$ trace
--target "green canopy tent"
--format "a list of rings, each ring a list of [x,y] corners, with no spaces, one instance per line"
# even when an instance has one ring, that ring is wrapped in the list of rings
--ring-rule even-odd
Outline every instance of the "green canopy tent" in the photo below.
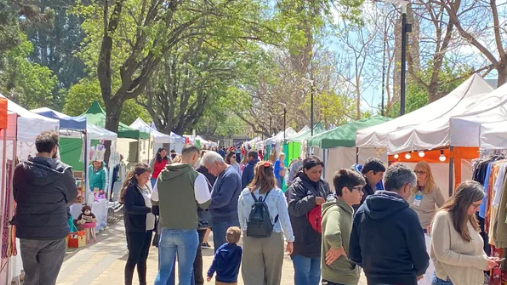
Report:
[[[331,184],[335,172],[342,168],[348,168],[357,162],[364,163],[368,157],[381,157],[386,154],[385,149],[366,149],[359,152],[358,151],[355,146],[355,139],[356,131],[365,128],[381,124],[386,122],[391,119],[381,116],[373,116],[369,118],[351,122],[334,129],[324,132],[314,136],[308,140],[308,147],[317,147],[324,150],[324,163],[325,161],[324,178]]]
[[[338,147],[355,147],[355,135],[357,130],[387,122],[387,121],[391,119],[385,117],[379,116],[373,116],[367,119],[364,119],[351,122],[334,129],[321,133],[312,137],[308,142],[308,146],[313,147],[318,147],[322,149],[326,149]]]
[[[295,135],[291,137],[287,140],[287,149],[286,166],[293,160],[298,158],[301,154],[301,146],[302,142],[310,138],[311,136],[311,129],[306,126],[302,130]],[[325,131],[324,127],[319,121],[314,127],[313,134],[319,134]]]
[[[141,158],[141,145],[146,145],[140,141],[143,140],[150,140],[150,134],[130,127],[125,124],[120,122],[117,130],[118,139],[126,139],[137,140],[134,141],[117,140],[117,151],[124,156],[129,165],[132,166],[139,162]],[[105,128],[106,118],[106,114],[98,102],[94,101],[87,111],[82,115],[86,117],[88,123],[100,127]],[[147,145],[150,145],[149,141]]]
[[[89,108],[83,115],[86,116],[87,122],[88,123],[95,125],[99,127],[105,128],[106,116],[105,112],[100,105],[98,101],[94,101],[92,105]],[[141,139],[150,139],[150,134],[142,131],[138,130],[132,128],[127,125],[120,122],[119,125],[117,135],[118,133],[118,138]]]

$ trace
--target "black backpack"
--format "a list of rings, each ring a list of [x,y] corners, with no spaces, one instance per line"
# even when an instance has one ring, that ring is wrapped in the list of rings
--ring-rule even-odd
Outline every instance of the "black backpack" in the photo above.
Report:
[[[271,220],[268,207],[265,202],[270,191],[268,191],[263,199],[261,195],[258,200],[252,192],[251,194],[254,200],[254,204],[252,207],[247,224],[247,236],[254,238],[266,238],[271,236],[273,230],[274,224],[271,223]],[[278,214],[275,218],[275,225],[278,219]]]

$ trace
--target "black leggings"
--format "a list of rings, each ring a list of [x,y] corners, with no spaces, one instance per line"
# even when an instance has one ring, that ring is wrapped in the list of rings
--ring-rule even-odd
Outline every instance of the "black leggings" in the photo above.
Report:
[[[140,284],[146,284],[147,262],[149,251],[151,245],[151,241],[153,230],[143,232],[126,232],[128,249],[129,250],[128,257],[125,268],[125,285],[131,285],[136,265]]]

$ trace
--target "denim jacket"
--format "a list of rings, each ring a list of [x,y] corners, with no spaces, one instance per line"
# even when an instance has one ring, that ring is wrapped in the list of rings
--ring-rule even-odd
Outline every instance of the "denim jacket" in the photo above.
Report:
[[[277,188],[275,188],[270,191],[266,201],[272,222],[274,223],[273,232],[277,233],[281,233],[283,227],[283,232],[288,242],[294,242],[295,239],[290,221],[286,199],[282,191]],[[238,202],[238,210],[239,220],[242,231],[246,231],[248,219],[253,205],[255,201],[254,200],[249,189],[245,188],[240,194]],[[256,198],[260,196],[264,198],[266,194],[259,195],[259,188],[253,192]],[[275,218],[278,214],[278,220],[275,225]]]

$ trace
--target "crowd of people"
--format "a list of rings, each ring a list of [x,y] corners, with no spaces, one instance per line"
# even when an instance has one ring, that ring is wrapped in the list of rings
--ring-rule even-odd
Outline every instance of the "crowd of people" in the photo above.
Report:
[[[281,153],[275,161],[262,161],[257,151],[245,151],[239,164],[238,152],[221,153],[213,151],[202,151],[193,145],[185,145],[180,156],[168,157],[166,149],[160,149],[152,165],[139,163],[126,177],[120,193],[120,199],[124,206],[124,219],[128,252],[124,275],[126,285],[132,285],[136,269],[140,284],[147,284],[147,259],[153,241],[158,247],[158,272],[154,285],[175,284],[176,266],[180,285],[201,284],[214,278],[217,284],[237,284],[240,271],[245,285],[277,285],[281,283],[285,250],[290,255],[294,271],[294,285],[357,285],[363,270],[369,285],[409,285],[422,284],[445,285],[480,285],[486,282],[485,272],[499,265],[500,259],[485,254],[476,215],[484,198],[484,191],[479,183],[471,181],[461,183],[447,202],[434,179],[428,164],[420,161],[413,170],[404,164],[394,164],[386,168],[380,160],[371,157],[362,168],[339,169],[333,177],[333,188],[321,177],[325,165],[316,155],[294,160],[287,168],[283,162],[285,158]],[[56,159],[59,138],[55,132],[43,132],[36,139],[37,156],[15,167],[12,193],[17,204],[15,219],[25,274],[24,285],[55,285],[65,252],[65,239],[69,232],[69,207],[76,199],[77,191],[71,169]],[[204,272],[202,260],[202,248],[211,227],[213,232],[214,260],[208,271]],[[281,190],[280,181],[288,170],[287,193]],[[376,189],[382,179],[384,191]]]

